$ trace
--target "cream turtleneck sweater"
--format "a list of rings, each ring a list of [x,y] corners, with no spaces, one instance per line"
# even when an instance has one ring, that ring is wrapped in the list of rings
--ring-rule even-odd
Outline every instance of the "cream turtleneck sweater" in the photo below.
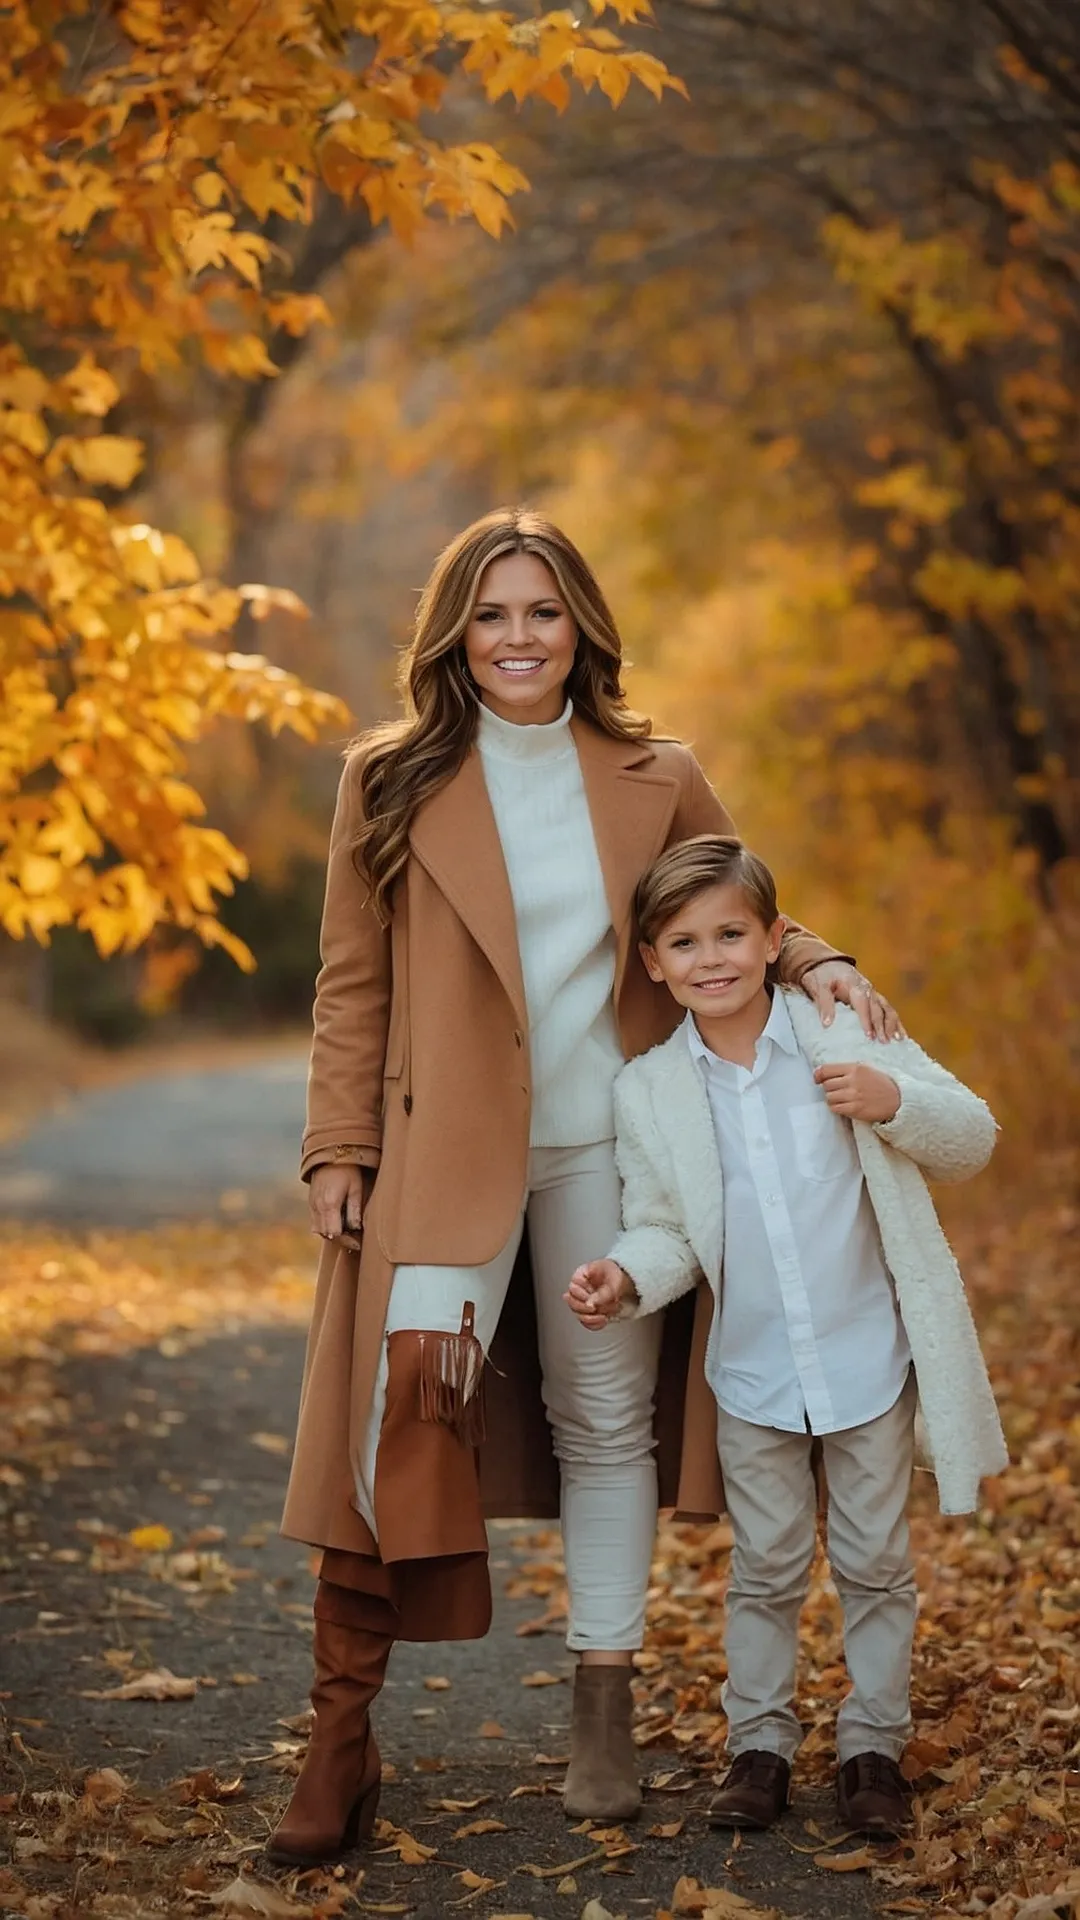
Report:
[[[533,1091],[530,1136],[532,1146],[576,1146],[613,1137],[612,1085],[623,1062],[612,1001],[616,943],[575,744],[570,728],[573,706],[569,700],[559,720],[546,725],[514,725],[481,706],[477,742],[507,869],[514,906],[529,1023]]]

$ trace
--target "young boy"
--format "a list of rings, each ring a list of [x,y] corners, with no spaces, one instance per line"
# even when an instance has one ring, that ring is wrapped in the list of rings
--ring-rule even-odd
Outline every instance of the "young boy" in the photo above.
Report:
[[[981,1476],[1002,1470],[1008,1455],[961,1281],[918,1169],[952,1181],[976,1173],[989,1159],[997,1129],[987,1106],[907,1039],[871,1044],[845,1006],[826,1030],[801,996],[768,984],[783,932],[771,873],[736,839],[704,835],[667,851],[642,878],[634,901],[645,967],[688,1012],[672,1038],[627,1066],[616,1084],[617,1153],[624,1184],[624,1229],[608,1256],[576,1271],[566,1299],[588,1328],[600,1329],[616,1314],[655,1312],[705,1278],[716,1300],[704,1368],[717,1403],[718,1447],[734,1541],[727,1603],[725,1708],[731,1766],[709,1813],[715,1825],[767,1827],[784,1811],[801,1728],[793,1707],[798,1626],[816,1541],[815,1442],[828,1484],[828,1552],[843,1611],[850,1689],[837,1720],[839,1810],[851,1828],[893,1835],[908,1821],[908,1792],[897,1763],[910,1732],[909,1683],[916,1596],[905,1509],[912,1474],[916,1384],[943,1512],[972,1511]]]

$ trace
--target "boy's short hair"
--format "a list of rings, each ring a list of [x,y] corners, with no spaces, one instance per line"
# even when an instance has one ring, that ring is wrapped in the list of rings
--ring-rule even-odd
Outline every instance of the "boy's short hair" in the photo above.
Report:
[[[665,851],[643,874],[635,891],[634,910],[640,939],[652,946],[660,932],[680,911],[703,892],[717,885],[736,885],[742,890],[752,911],[765,927],[772,927],[778,916],[775,881],[767,865],[734,835],[698,835]]]

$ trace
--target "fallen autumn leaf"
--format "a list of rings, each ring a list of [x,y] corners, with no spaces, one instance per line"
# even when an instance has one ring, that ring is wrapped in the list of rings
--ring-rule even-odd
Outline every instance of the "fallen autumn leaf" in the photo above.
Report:
[[[145,1701],[161,1702],[191,1698],[197,1692],[198,1683],[196,1679],[176,1676],[167,1667],[140,1672],[118,1687],[103,1690],[91,1689],[82,1690],[80,1696],[87,1699]]]
[[[672,1906],[674,1915],[700,1917],[700,1920],[784,1920],[776,1908],[762,1909],[738,1894],[727,1889],[715,1887],[704,1887],[695,1879],[685,1875],[679,1879],[674,1890]]]
[[[148,1553],[167,1551],[173,1544],[173,1535],[169,1528],[155,1524],[132,1529],[127,1536],[128,1541],[139,1551]]]
[[[266,1920],[299,1920],[300,1916],[312,1915],[311,1906],[298,1904],[283,1894],[273,1884],[261,1883],[239,1874],[227,1887],[209,1897],[209,1903],[223,1912],[261,1916]]]
[[[117,1805],[129,1790],[129,1782],[114,1768],[105,1768],[88,1774],[83,1786],[83,1795],[94,1807],[104,1810]]]
[[[820,1852],[813,1855],[814,1865],[838,1872],[851,1872],[865,1870],[881,1863],[880,1855],[871,1848],[865,1846],[845,1854],[838,1854],[831,1852]]]
[[[544,1880],[564,1877],[586,1866],[607,1858],[607,1849],[600,1848],[566,1862],[550,1867],[541,1867],[531,1862],[523,1863],[515,1870],[528,1874],[537,1879]]]

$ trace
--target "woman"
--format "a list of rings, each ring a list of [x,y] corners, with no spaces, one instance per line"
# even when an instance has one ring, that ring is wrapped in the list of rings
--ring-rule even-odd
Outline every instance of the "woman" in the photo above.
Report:
[[[570,1599],[569,1645],[579,1652],[565,1808],[574,1818],[627,1819],[641,1805],[631,1730],[630,1661],[640,1642],[659,1491],[653,1411],[656,1396],[661,1491],[682,1510],[711,1505],[716,1435],[698,1427],[686,1325],[670,1327],[657,1396],[660,1320],[617,1324],[600,1341],[579,1327],[561,1299],[573,1267],[605,1251],[620,1223],[610,1087],[622,1062],[668,1036],[673,1002],[649,981],[632,938],[630,896],[643,867],[664,847],[699,832],[731,832],[731,821],[687,748],[659,739],[624,704],[619,636],[596,579],[566,535],[530,511],[500,511],[470,526],[441,556],[423,593],[401,676],[405,715],[359,741],[346,762],[332,831],[302,1167],[323,1249],[283,1531],[324,1549],[315,1604],[315,1721],[305,1764],[270,1851],[288,1862],[324,1861],[370,1831],[378,1798],[379,1756],[367,1717],[395,1640],[480,1637],[491,1621],[484,1514],[561,1515]],[[836,996],[851,1000],[880,1035],[890,1014],[849,964],[801,928],[788,929],[780,977],[807,986],[827,1020]]]

